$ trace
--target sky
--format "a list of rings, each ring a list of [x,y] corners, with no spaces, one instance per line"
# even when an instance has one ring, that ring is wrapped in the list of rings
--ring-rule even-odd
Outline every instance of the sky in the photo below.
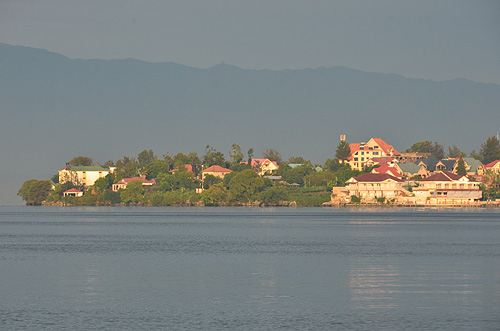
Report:
[[[247,69],[294,69],[341,66],[372,72],[397,73],[407,77],[439,80],[465,78],[480,82],[500,83],[500,1],[428,0],[417,1],[395,0],[312,0],[308,1],[286,0],[151,0],[143,1],[121,0],[43,0],[0,0],[0,42],[45,49],[73,58],[92,59],[109,59],[134,58],[152,62],[173,62],[200,68],[208,68],[223,62]]]
[[[479,82],[500,84],[500,1],[496,0],[335,0],[145,0],[141,1],[125,0],[0,0],[0,43],[41,48],[73,58],[88,59],[115,59],[132,58],[153,62],[172,62],[199,68],[207,68],[224,63],[247,69],[266,69],[279,70],[342,66],[369,72],[401,74],[406,77],[429,79],[438,81],[459,78],[464,78]],[[31,175],[39,179],[56,171],[51,167],[32,166],[25,160],[24,170],[0,169],[0,204],[22,204],[21,198],[14,196],[23,180]],[[0,147],[0,155],[5,158],[13,158],[5,142]],[[25,174],[28,168],[33,170],[33,174]],[[128,156],[140,152],[131,150]]]

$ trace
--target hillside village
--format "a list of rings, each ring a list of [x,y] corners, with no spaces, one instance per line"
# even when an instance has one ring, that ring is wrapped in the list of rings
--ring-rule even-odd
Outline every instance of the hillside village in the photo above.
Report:
[[[205,154],[201,159],[196,153],[155,156],[152,150],[144,150],[135,158],[126,157],[116,162],[108,161],[102,165],[94,163],[89,157],[76,157],[65,165],[51,180],[38,181],[33,179],[25,182],[18,193],[29,205],[136,205],[159,206],[230,206],[234,205],[257,206],[269,205],[288,206],[369,205],[445,206],[496,205],[500,196],[500,149],[497,137],[490,137],[482,146],[481,153],[472,152],[472,157],[468,157],[454,146],[449,148],[449,157],[437,158],[444,155],[442,146],[425,141],[417,143],[405,152],[400,152],[381,138],[371,138],[366,142],[348,143],[342,134],[334,158],[327,159],[324,165],[315,165],[301,157],[292,157],[285,161],[281,159],[280,153],[272,149],[265,150],[262,158],[253,158],[253,149],[249,150],[245,159],[239,145],[233,143],[229,159],[208,145]],[[489,162],[482,164],[481,159]]]

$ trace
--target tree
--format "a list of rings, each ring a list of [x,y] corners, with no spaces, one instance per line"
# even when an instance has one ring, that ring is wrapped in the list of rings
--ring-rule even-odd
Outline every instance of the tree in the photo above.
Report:
[[[282,160],[281,155],[278,151],[274,149],[269,148],[263,151],[265,152],[262,153],[262,157],[271,161],[275,161],[279,164],[280,164]]]
[[[233,143],[231,147],[230,155],[230,159],[231,163],[239,163],[243,160],[244,156],[239,145],[235,143]]]
[[[344,140],[341,140],[338,145],[336,151],[335,155],[337,159],[341,161],[341,163],[344,163],[351,155],[351,150],[348,143]]]
[[[247,153],[248,157],[248,163],[250,166],[253,157],[254,155],[254,149],[252,148],[250,148]]]
[[[215,148],[214,148],[209,145],[207,145],[205,150],[205,154],[203,157],[203,163],[205,167],[209,167],[213,165],[218,165],[224,167],[225,165],[225,159],[223,153],[216,151]]]
[[[26,205],[39,205],[49,196],[52,186],[50,180],[43,180],[39,181],[34,179],[31,179],[24,182],[22,186],[19,190],[17,194],[19,196],[25,201],[26,201]]]
[[[222,178],[220,178],[209,174],[207,175],[206,175],[203,181],[203,188],[207,189],[214,185],[215,184],[222,183]]]
[[[201,170],[202,165],[202,161],[199,157],[197,153],[193,152],[190,152],[187,156],[188,165],[189,163],[192,167],[194,174],[197,175],[202,169]]]
[[[288,195],[283,186],[272,186],[274,187],[270,187],[259,193],[258,197],[263,203],[268,204],[276,204],[280,202],[280,201],[284,201],[288,200]]]
[[[302,164],[306,162],[306,161],[303,157],[297,156],[293,156],[295,157],[291,157],[288,159],[288,163],[291,164]]]
[[[204,205],[209,206],[217,206],[219,205],[226,200],[227,196],[227,190],[222,183],[212,185],[209,189],[203,191],[200,198]]]
[[[265,185],[263,179],[258,176],[256,172],[250,169],[248,169],[234,175],[229,183],[229,191],[231,199],[237,201],[246,202],[250,201],[251,197],[262,187]]]
[[[108,179],[107,179],[104,177],[98,179],[94,182],[94,190],[99,193],[104,192],[105,189],[109,188],[109,184]]]
[[[335,159],[328,158],[325,162],[325,169],[332,172],[335,172],[339,170],[342,164],[341,164],[337,158]]]
[[[135,158],[130,158],[124,155],[123,159],[117,161],[116,166],[116,180],[119,180],[123,178],[129,178],[138,175],[139,171],[138,167],[139,165]]]
[[[481,159],[482,159],[480,154],[479,154],[475,149],[471,151],[469,155],[470,157],[475,159],[481,161]]]
[[[448,157],[453,158],[461,158],[466,157],[466,154],[457,147],[454,144],[453,146],[449,146],[448,149],[449,150]]]
[[[73,166],[90,166],[94,163],[93,162],[92,158],[83,156],[76,156],[78,157],[74,157],[69,163]]]
[[[436,142],[432,143],[431,141],[425,140],[427,141],[418,142],[413,144],[406,152],[423,153],[431,153],[435,158],[439,160],[443,159],[446,155],[444,151],[444,147]]]
[[[466,175],[467,173],[465,166],[465,163],[462,157],[458,161],[456,171],[457,174],[462,175]]]
[[[121,199],[121,201],[126,203],[131,202],[136,203],[141,201],[143,196],[144,190],[143,186],[142,185],[142,181],[139,179],[138,179],[130,181],[127,185],[126,190],[122,191],[120,195]]]
[[[139,167],[142,168],[146,167],[149,164],[153,162],[158,158],[154,155],[153,150],[150,149],[148,152],[148,150],[144,150],[138,154],[138,159]]]
[[[500,159],[500,145],[499,140],[496,136],[492,136],[487,138],[486,142],[484,142],[481,146],[480,152],[481,160],[483,164],[487,164]]]
[[[157,159],[153,162],[148,164],[145,169],[146,171],[146,178],[149,179],[157,178],[157,176],[161,173],[168,173],[169,169],[168,165],[165,161],[160,159]]]

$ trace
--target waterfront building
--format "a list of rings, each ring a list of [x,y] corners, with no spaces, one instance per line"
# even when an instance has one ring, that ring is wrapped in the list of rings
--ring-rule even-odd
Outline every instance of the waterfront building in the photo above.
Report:
[[[357,170],[361,170],[367,166],[368,161],[373,158],[388,157],[396,157],[400,155],[400,154],[393,146],[388,144],[383,140],[379,138],[372,138],[366,143],[353,143],[349,144],[351,154],[347,160],[352,169]]]

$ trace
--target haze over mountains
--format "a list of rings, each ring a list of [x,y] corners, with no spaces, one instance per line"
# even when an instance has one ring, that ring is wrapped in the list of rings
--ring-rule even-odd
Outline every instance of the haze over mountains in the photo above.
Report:
[[[468,153],[500,130],[500,85],[480,83],[459,79],[438,82],[429,80],[413,79],[394,74],[369,73],[343,67],[275,71],[269,70],[248,70],[223,64],[207,69],[194,68],[172,63],[150,63],[133,59],[115,60],[86,60],[72,59],[40,49],[0,44],[0,103],[1,119],[0,204],[23,203],[15,195],[23,181],[30,178],[42,179],[49,178],[69,160],[78,155],[90,156],[96,161],[117,160],[124,156],[135,156],[144,149],[153,149],[157,155],[194,151],[202,155],[207,143],[226,154],[233,142],[240,144],[244,152],[252,147],[258,157],[264,148],[276,148],[286,158],[299,155],[318,163],[333,155],[341,133],[346,134],[349,142],[367,141],[371,137],[379,137],[394,145],[397,150],[404,150],[417,141],[427,140],[437,141],[446,146],[454,144]]]

